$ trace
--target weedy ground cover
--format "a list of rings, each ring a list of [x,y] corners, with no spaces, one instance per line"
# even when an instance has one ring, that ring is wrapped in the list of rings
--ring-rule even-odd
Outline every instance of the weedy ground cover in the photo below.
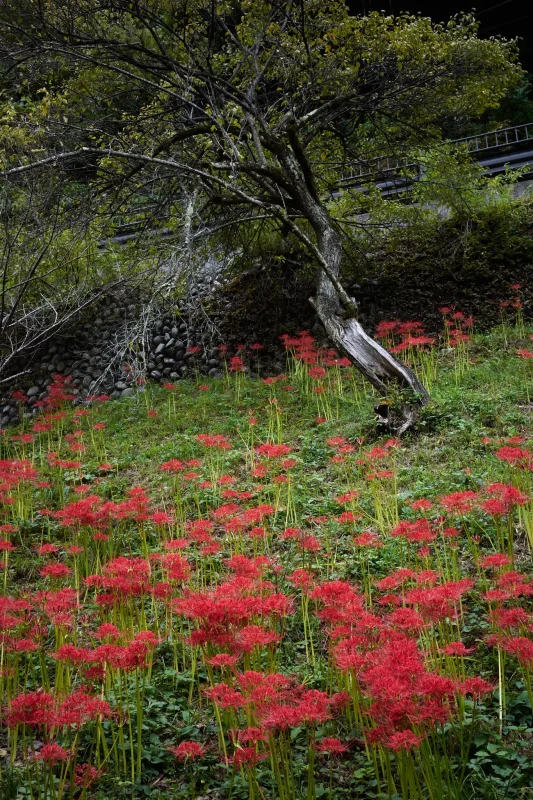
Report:
[[[224,379],[140,387],[135,397],[111,403],[96,397],[87,408],[69,406],[68,380],[58,376],[42,415],[2,434],[0,464],[0,798],[46,799],[132,797],[268,799],[400,798],[404,800],[527,797],[533,783],[533,606],[533,504],[531,430],[531,342],[522,318],[504,323],[489,335],[472,335],[472,321],[448,309],[441,339],[425,336],[418,323],[383,323],[378,333],[417,370],[432,392],[432,402],[421,414],[418,433],[400,442],[376,431],[373,393],[337,354],[319,347],[307,333],[286,338],[287,374],[264,380],[249,378],[244,368],[261,360],[259,345],[228,354]]]

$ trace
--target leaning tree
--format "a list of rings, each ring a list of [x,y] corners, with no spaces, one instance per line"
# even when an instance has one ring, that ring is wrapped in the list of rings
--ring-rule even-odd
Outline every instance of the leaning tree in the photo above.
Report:
[[[457,18],[442,26],[420,16],[351,15],[343,0],[118,0],[21,0],[0,9],[1,49],[5,86],[10,94],[11,128],[16,147],[5,133],[4,176],[15,182],[30,170],[50,168],[72,175],[102,207],[121,207],[145,197],[163,198],[188,231],[237,226],[275,227],[298,240],[317,263],[316,293],[311,301],[331,341],[383,395],[392,382],[413,391],[423,404],[428,393],[414,374],[364,331],[357,319],[357,302],[342,286],[343,226],[331,211],[331,193],[345,162],[364,162],[382,150],[395,152],[438,139],[440,122],[449,115],[475,116],[495,105],[520,74],[513,45],[496,39],[480,40],[472,17]]]

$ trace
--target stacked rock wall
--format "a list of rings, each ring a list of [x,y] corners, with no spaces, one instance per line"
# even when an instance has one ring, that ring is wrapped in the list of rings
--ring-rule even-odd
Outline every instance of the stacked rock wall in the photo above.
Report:
[[[131,298],[109,299],[76,326],[54,337],[29,360],[17,366],[17,371],[25,371],[25,375],[5,384],[0,394],[0,429],[20,421],[20,396],[25,395],[24,412],[29,418],[38,412],[41,401],[45,399],[54,375],[70,376],[69,390],[79,403],[96,394],[108,394],[114,399],[132,394],[136,383],[143,374],[155,381],[172,381],[194,374],[218,375],[221,367],[217,347],[206,342],[206,331],[196,332],[184,312],[167,313],[163,310],[154,312],[154,319],[146,321],[146,328],[141,324],[144,305],[139,299],[132,302]],[[13,397],[14,392],[18,392],[19,399]]]

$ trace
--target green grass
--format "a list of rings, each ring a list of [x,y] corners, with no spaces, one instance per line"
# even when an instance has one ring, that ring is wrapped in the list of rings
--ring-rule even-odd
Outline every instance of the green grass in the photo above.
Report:
[[[190,543],[184,552],[191,566],[190,588],[200,591],[229,579],[227,559],[235,554],[268,556],[267,576],[273,587],[294,598],[295,612],[276,622],[280,643],[253,651],[250,664],[266,672],[283,672],[308,689],[341,691],[344,679],[332,664],[325,626],[317,617],[320,602],[300,609],[300,595],[286,578],[302,566],[315,572],[317,581],[347,580],[357,588],[368,608],[380,594],[374,583],[401,567],[441,571],[441,581],[454,579],[451,552],[439,538],[427,556],[416,556],[417,548],[389,535],[397,518],[413,522],[419,516],[408,504],[423,497],[434,504],[427,518],[438,529],[439,496],[466,491],[483,493],[492,482],[529,484],[529,471],[515,472],[493,454],[509,438],[522,437],[521,448],[529,448],[533,410],[531,361],[516,357],[517,348],[528,348],[528,334],[509,331],[473,337],[464,371],[458,373],[452,352],[442,352],[429,403],[421,412],[417,428],[381,461],[369,461],[368,453],[387,442],[388,433],[377,428],[373,410],[377,397],[357,379],[345,377],[342,395],[330,388],[322,396],[309,391],[301,369],[273,386],[241,376],[209,381],[209,390],[200,390],[195,382],[182,381],[172,390],[147,384],[132,397],[91,407],[90,414],[74,419],[72,410],[28,443],[13,441],[14,431],[6,431],[0,443],[0,459],[29,459],[39,478],[0,490],[0,501],[10,494],[16,502],[0,505],[0,524],[13,524],[12,544],[4,596],[27,598],[31,608],[14,637],[35,638],[38,650],[16,655],[8,623],[3,634],[0,706],[9,707],[16,695],[43,687],[59,698],[81,684],[108,701],[116,715],[103,723],[97,735],[94,721],[83,725],[74,742],[66,729],[26,730],[38,750],[49,735],[82,760],[102,766],[102,775],[92,786],[74,788],[60,764],[50,770],[44,787],[42,765],[31,758],[0,720],[0,799],[79,797],[108,798],[160,796],[171,798],[277,798],[279,792],[267,760],[259,762],[255,779],[224,765],[218,738],[220,719],[204,693],[214,678],[202,652],[183,642],[191,623],[166,616],[149,594],[105,607],[83,583],[87,574],[104,575],[106,563],[117,556],[142,557],[156,573],[164,541],[187,536],[184,520],[211,519],[220,552],[202,556],[201,544]],[[430,731],[422,731],[433,746],[430,779],[421,767],[430,756],[412,757],[418,784],[403,784],[401,758],[391,756],[394,787],[387,788],[366,756],[357,720],[348,712],[316,725],[316,736],[336,736],[349,744],[347,755],[332,762],[332,799],[373,798],[527,798],[532,782],[533,722],[524,673],[515,657],[506,656],[507,705],[500,721],[497,689],[477,704],[477,719],[470,699],[442,725],[434,744]],[[465,660],[466,673],[499,684],[497,651],[484,641],[491,627],[477,560],[497,549],[497,529],[478,504],[471,514],[443,522],[461,529],[456,570],[478,583],[462,604],[458,622],[445,618],[430,626],[430,634],[412,633],[430,671],[449,671],[436,650],[456,638],[478,649]],[[85,679],[80,668],[70,666],[62,674],[51,654],[64,642],[95,649],[94,629],[103,622],[117,623],[128,643],[138,631],[152,630],[160,640],[147,669],[124,673],[120,691],[97,676]],[[64,526],[51,514],[91,492],[106,501],[123,502],[132,487],[143,487],[151,501],[146,520],[131,514],[108,523],[109,541],[95,542],[90,529]],[[231,475],[230,489],[251,494],[236,500],[242,509],[268,504],[275,510],[261,521],[269,531],[266,541],[223,530],[212,512],[233,498],[222,497],[223,486],[199,486],[214,475]],[[330,797],[330,760],[316,757],[314,784],[307,772],[309,725],[302,724],[291,729],[293,787],[285,799]],[[36,590],[56,591],[62,586],[76,586],[80,604],[67,625],[41,611]],[[265,476],[253,475],[251,461],[256,445],[266,442],[285,443],[296,463],[286,470],[275,459]],[[522,517],[512,515],[513,567],[531,578],[531,551]],[[49,562],[73,565],[65,548],[82,540],[85,548],[77,569],[59,582],[39,572]],[[168,747],[190,739],[206,745],[207,753],[191,765],[174,760]],[[316,538],[320,551],[306,550],[281,535],[286,527],[297,527]],[[206,433],[227,436],[230,450],[207,450],[195,437]],[[331,463],[333,437],[341,437],[354,447],[343,464]],[[171,459],[199,461],[175,479],[159,467]],[[369,530],[383,547],[357,550],[352,538]],[[61,469],[48,463],[50,450],[83,465]],[[71,453],[66,435],[81,429],[84,451]],[[58,544],[58,553],[46,558],[36,555],[36,547],[46,543]],[[148,519],[158,509],[177,519],[161,526]],[[333,519],[348,509],[358,517],[354,522],[341,524]],[[353,489],[359,494],[343,506],[335,498]],[[515,601],[531,615],[530,595]],[[232,751],[229,720],[224,720],[227,747]],[[391,610],[374,603],[372,611],[386,616]],[[390,470],[395,476],[369,477],[369,473]],[[182,598],[184,585],[173,586],[173,597]],[[134,692],[142,685],[142,713]],[[328,421],[317,423],[326,402]],[[275,476],[288,474],[290,484],[278,482]],[[113,746],[125,751],[114,763]],[[531,638],[531,625],[519,634]]]

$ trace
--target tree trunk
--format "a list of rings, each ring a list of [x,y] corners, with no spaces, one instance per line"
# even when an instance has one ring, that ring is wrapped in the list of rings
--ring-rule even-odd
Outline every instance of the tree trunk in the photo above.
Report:
[[[320,266],[317,278],[317,293],[312,302],[332,344],[344,355],[348,358],[363,375],[382,395],[386,396],[389,392],[391,384],[412,390],[416,396],[415,402],[404,406],[398,418],[392,419],[392,415],[383,412],[387,405],[379,407],[382,420],[396,429],[399,434],[411,427],[416,417],[417,408],[426,404],[429,399],[429,393],[410,368],[398,360],[383,347],[366,333],[353,314],[354,300],[343,314],[341,307],[341,302],[346,308],[346,295],[340,294],[341,287],[338,282],[342,252],[342,242],[325,209],[319,208],[318,218],[314,227],[318,237],[318,248],[326,266]]]
[[[333,345],[354,364],[363,375],[382,395],[388,395],[391,384],[410,389],[417,395],[412,403],[406,403],[400,412],[388,408],[386,403],[377,408],[381,419],[400,434],[412,426],[417,414],[417,410],[429,400],[428,392],[410,368],[398,360],[365,332],[357,320],[357,304],[346,293],[339,281],[342,252],[342,240],[326,208],[322,203],[313,185],[307,179],[302,166],[305,156],[301,153],[298,161],[297,153],[289,148],[284,149],[274,142],[275,146],[270,145],[287,173],[301,210],[313,229],[317,242],[315,246],[300,229],[293,228],[314,254],[319,264],[316,297],[311,301]]]

